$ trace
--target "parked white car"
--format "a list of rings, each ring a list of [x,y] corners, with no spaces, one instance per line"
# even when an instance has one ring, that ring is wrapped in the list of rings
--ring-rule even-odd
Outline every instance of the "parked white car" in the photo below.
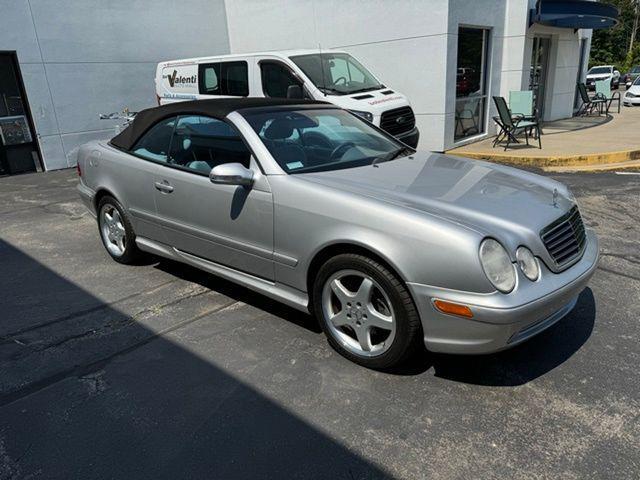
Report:
[[[595,81],[607,80],[611,80],[611,88],[615,89],[619,88],[620,79],[621,73],[611,65],[606,66],[594,66],[587,72],[586,79],[586,86],[591,90],[595,90]]]
[[[326,101],[356,114],[412,147],[418,146],[419,132],[415,125],[415,116],[407,98],[402,94],[380,82],[370,71],[348,53],[339,51],[297,50],[275,52],[239,54],[165,61],[158,64],[155,79],[157,100],[159,105],[180,101],[229,97],[261,97],[307,99]]]
[[[623,102],[625,106],[640,105],[640,76],[638,76],[633,83],[627,90],[623,98]]]

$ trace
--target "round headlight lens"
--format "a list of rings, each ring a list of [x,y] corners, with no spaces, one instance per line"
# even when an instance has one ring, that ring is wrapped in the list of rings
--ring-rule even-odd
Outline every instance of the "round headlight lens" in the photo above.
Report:
[[[486,276],[496,289],[504,293],[508,293],[515,287],[516,279],[515,269],[507,252],[502,245],[493,239],[489,238],[484,240],[480,246],[479,254],[481,263]]]
[[[519,266],[524,275],[531,281],[535,281],[538,279],[540,272],[539,265],[534,255],[528,248],[522,246],[517,249],[516,254],[516,258]]]

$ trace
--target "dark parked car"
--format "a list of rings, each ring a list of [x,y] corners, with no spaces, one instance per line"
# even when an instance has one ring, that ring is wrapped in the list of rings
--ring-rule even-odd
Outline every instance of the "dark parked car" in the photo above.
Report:
[[[630,69],[630,70],[624,77],[624,82],[627,89],[628,89],[632,86],[634,81],[640,76],[640,66],[635,66]]]

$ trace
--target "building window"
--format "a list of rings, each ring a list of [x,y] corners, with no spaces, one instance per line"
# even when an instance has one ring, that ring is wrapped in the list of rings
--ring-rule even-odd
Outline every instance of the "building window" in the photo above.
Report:
[[[460,27],[458,31],[458,41],[456,81],[455,129],[454,136],[455,141],[480,134],[485,132],[485,117],[487,106],[487,61],[489,30],[477,28]]]

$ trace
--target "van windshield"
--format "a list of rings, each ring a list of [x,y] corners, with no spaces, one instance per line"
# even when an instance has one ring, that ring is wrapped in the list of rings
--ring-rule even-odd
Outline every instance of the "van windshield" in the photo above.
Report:
[[[588,72],[588,74],[607,74],[611,73],[611,67],[592,67]]]
[[[319,53],[289,57],[318,88],[325,94],[338,95],[343,95],[369,91],[385,88],[370,72],[353,57],[345,53]]]

